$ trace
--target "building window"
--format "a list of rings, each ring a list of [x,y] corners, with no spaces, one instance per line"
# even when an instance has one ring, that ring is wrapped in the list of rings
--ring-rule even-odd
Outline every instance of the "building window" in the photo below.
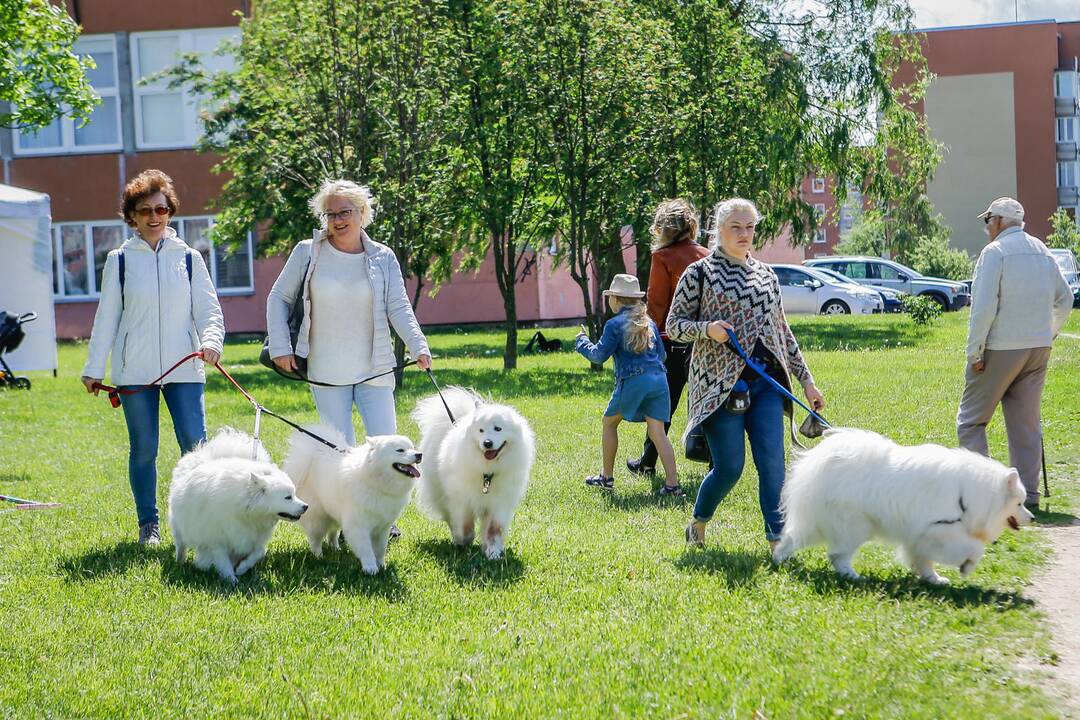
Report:
[[[812,181],[812,194],[820,194],[825,192],[825,179],[821,177],[814,177]]]
[[[1077,187],[1077,170],[1075,162],[1058,162],[1057,167],[1058,187]]]
[[[1057,131],[1056,138],[1057,142],[1075,142],[1076,138],[1076,117],[1064,117],[1062,118],[1057,118]]]
[[[814,206],[815,212],[818,218],[824,218],[826,211],[826,207],[824,203],[816,203]]]
[[[167,80],[161,79],[143,84],[143,80],[178,63],[184,54],[197,52],[206,71],[213,72],[232,69],[235,63],[231,55],[216,55],[215,51],[222,41],[239,39],[239,28],[215,28],[198,30],[137,33],[131,34],[131,50],[136,132],[136,145],[140,149],[192,147],[202,134],[199,113],[207,107],[205,99],[185,89],[169,89]]]
[[[14,150],[17,155],[56,154],[117,150],[122,148],[120,124],[120,107],[115,37],[111,35],[81,37],[74,46],[74,51],[81,56],[91,56],[97,67],[87,72],[87,79],[102,100],[93,110],[86,124],[80,127],[71,117],[61,117],[36,132],[15,130]]]
[[[827,239],[826,232],[825,228],[818,228],[815,232],[813,240],[814,244],[821,244],[825,243]]]
[[[54,291],[57,299],[95,299],[99,297],[103,271],[108,253],[122,244],[131,233],[131,229],[119,221],[54,224],[54,240],[56,263],[54,267]],[[253,292],[253,264],[252,239],[250,233],[244,246],[232,252],[211,243],[208,232],[213,223],[213,217],[193,217],[189,218],[174,218],[170,224],[182,239],[202,255],[215,286],[220,294],[243,294]]]
[[[1072,98],[1077,96],[1077,73],[1073,71],[1060,71],[1055,73],[1054,81],[1055,97],[1064,98]]]

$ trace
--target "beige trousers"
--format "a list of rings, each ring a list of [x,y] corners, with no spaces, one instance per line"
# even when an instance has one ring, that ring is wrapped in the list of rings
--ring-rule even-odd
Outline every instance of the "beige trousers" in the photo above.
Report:
[[[997,406],[1001,402],[1008,441],[1010,465],[1017,469],[1027,493],[1027,503],[1034,504],[1039,502],[1039,475],[1042,457],[1041,415],[1040,406],[1050,351],[1049,347],[1012,350],[986,350],[984,354],[985,370],[976,374],[969,363],[966,372],[966,384],[957,415],[957,434],[961,447],[989,456],[986,428]]]

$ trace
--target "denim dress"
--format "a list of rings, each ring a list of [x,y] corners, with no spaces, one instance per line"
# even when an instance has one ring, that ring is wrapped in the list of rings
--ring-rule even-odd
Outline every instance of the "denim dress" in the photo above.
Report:
[[[582,335],[576,342],[576,350],[592,362],[601,363],[614,356],[616,382],[612,395],[604,414],[608,416],[621,415],[627,420],[633,422],[643,422],[647,417],[664,422],[670,422],[671,409],[665,362],[666,355],[657,326],[653,321],[649,321],[654,342],[652,347],[641,353],[633,353],[627,346],[625,336],[631,308],[624,308],[606,323],[600,341],[594,344]]]

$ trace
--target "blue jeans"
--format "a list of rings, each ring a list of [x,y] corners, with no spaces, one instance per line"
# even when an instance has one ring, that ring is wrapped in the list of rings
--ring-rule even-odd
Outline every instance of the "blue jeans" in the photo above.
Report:
[[[159,395],[163,395],[172,418],[175,434],[181,453],[185,453],[206,439],[204,396],[204,385],[200,383],[167,383],[159,388],[155,387],[136,394],[120,396],[128,430],[130,446],[129,461],[129,478],[140,526],[148,522],[159,522],[158,509],[156,504],[157,480],[156,460],[159,436]],[[122,389],[133,389],[140,386],[122,386]]]
[[[694,508],[694,518],[704,522],[711,520],[716,508],[734,486],[742,474],[745,463],[745,445],[744,434],[749,437],[754,463],[759,476],[759,501],[764,521],[767,540],[778,540],[783,528],[783,520],[780,511],[780,496],[785,477],[784,416],[783,396],[761,378],[755,378],[749,385],[751,403],[747,413],[734,415],[721,407],[702,422],[702,428],[709,445],[713,467],[706,475],[699,489]]]
[[[352,410],[354,403],[359,411],[367,436],[396,434],[396,414],[394,398],[394,388],[389,386],[373,386],[361,383],[350,386],[338,387],[310,386],[321,422],[330,425],[342,433],[350,446],[356,446],[356,440],[352,417]]]

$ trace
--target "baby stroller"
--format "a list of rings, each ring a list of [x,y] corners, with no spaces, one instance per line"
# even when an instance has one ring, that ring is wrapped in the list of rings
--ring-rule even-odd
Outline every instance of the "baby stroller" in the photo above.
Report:
[[[22,325],[37,319],[37,314],[32,312],[19,316],[0,311],[0,367],[0,388],[31,389],[31,382],[29,378],[16,376],[3,358],[3,354],[12,352],[17,349],[25,336]]]

